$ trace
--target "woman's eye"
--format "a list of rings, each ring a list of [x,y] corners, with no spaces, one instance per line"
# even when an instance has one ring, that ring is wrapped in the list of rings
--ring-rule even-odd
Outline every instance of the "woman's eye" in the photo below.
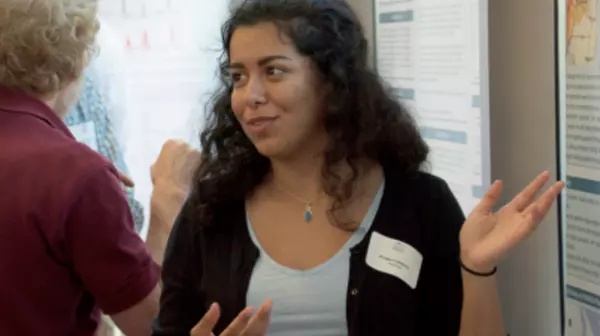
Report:
[[[279,76],[285,73],[285,71],[281,69],[274,67],[268,67],[267,70],[267,74],[271,76]]]
[[[243,74],[239,73],[232,73],[230,74],[231,80],[235,83],[241,81],[243,78]]]

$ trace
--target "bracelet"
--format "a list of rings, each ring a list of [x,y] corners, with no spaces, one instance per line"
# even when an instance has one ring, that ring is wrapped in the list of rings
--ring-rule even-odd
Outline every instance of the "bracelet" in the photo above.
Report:
[[[497,267],[495,267],[490,271],[485,273],[481,273],[468,268],[469,267],[466,267],[462,261],[462,259],[459,259],[460,265],[462,269],[471,274],[480,277],[489,277],[493,275],[497,272]]]

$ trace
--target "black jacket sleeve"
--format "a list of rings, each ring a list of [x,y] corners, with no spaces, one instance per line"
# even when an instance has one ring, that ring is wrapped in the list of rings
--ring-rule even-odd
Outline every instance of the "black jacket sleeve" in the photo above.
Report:
[[[196,254],[197,246],[195,246],[196,238],[199,228],[191,221],[190,210],[190,205],[186,204],[177,219],[170,235],[164,257],[162,273],[162,290],[159,314],[153,324],[153,336],[170,336],[189,335],[192,328],[198,323],[205,313],[204,296],[195,285],[201,275],[197,272],[203,268],[198,263],[202,261]]]
[[[420,335],[455,336],[459,334],[463,297],[462,277],[459,259],[460,255],[459,236],[462,225],[465,221],[465,217],[459,204],[447,184],[440,179],[431,205],[432,213],[430,227],[430,251],[428,261],[424,262],[422,272],[423,281],[422,286],[422,307]]]

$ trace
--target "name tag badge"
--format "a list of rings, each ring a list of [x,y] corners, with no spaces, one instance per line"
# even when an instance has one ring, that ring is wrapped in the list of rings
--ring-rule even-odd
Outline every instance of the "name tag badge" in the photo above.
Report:
[[[385,236],[377,232],[373,232],[371,236],[366,258],[366,263],[375,270],[394,276],[402,280],[414,290],[417,284],[423,259],[422,254],[411,246],[403,242]]]
[[[96,129],[94,121],[86,122],[71,126],[69,126],[69,129],[75,138],[80,142],[85,144],[89,147],[95,151],[98,151],[98,147],[96,135]]]

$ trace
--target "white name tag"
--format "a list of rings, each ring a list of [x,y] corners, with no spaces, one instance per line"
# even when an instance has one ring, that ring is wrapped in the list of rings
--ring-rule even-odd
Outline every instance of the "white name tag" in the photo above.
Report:
[[[69,126],[69,129],[75,138],[80,142],[85,144],[89,147],[95,151],[98,151],[98,147],[96,135],[96,129],[94,121],[90,121],[72,126]]]
[[[417,284],[423,259],[422,254],[411,246],[398,240],[387,237],[374,231],[371,236],[366,258],[366,263],[375,270],[392,275],[400,279],[406,283],[414,290]]]

